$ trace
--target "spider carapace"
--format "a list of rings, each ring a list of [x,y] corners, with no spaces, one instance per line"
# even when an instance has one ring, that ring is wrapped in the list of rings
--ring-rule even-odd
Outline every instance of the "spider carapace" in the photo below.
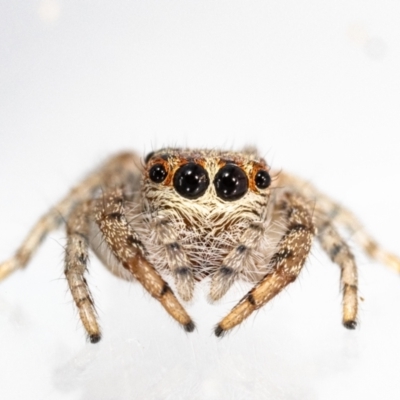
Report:
[[[205,277],[210,279],[210,300],[219,300],[237,279],[250,281],[253,287],[215,327],[215,335],[220,336],[242,322],[255,310],[260,308],[290,283],[296,279],[309,255],[313,240],[317,239],[329,256],[341,269],[341,284],[343,292],[343,325],[352,329],[356,327],[357,313],[357,266],[348,245],[338,232],[338,225],[350,231],[354,239],[368,255],[400,271],[400,259],[384,250],[369,236],[351,213],[304,181],[284,172],[274,173],[254,148],[247,148],[240,152],[165,148],[149,154],[143,162],[135,153],[123,153],[112,158],[71,190],[67,196],[40,219],[12,258],[0,265],[0,279],[25,266],[45,236],[66,220],[67,242],[65,256],[65,274],[82,322],[91,342],[99,342],[101,335],[93,300],[85,278],[90,248],[111,272],[126,279],[136,279],[188,333],[194,330],[194,322],[178,299],[189,301],[192,297],[196,283]],[[167,275],[173,276],[173,290],[164,279]]]

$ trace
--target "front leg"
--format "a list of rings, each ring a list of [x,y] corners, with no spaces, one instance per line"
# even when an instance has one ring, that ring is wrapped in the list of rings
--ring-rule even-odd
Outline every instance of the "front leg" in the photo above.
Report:
[[[287,229],[280,241],[276,252],[270,260],[269,270],[274,271],[265,276],[231,311],[217,326],[215,329],[216,336],[221,336],[227,331],[239,324],[245,319],[254,311],[260,308],[280,292],[285,287],[296,279],[302,268],[308,256],[315,232],[309,207],[302,197],[289,194],[286,194],[283,200],[278,203],[278,207],[284,212],[287,220]]]
[[[164,281],[156,270],[146,259],[144,255],[144,247],[138,236],[132,229],[128,223],[125,214],[123,191],[119,189],[112,192],[104,194],[105,195],[96,202],[94,213],[94,218],[100,229],[106,241],[116,258],[120,261],[122,266],[132,273],[133,275],[153,297],[157,299],[169,314],[184,327],[187,332],[193,331],[195,327],[194,323],[183,307],[177,299],[168,284]]]

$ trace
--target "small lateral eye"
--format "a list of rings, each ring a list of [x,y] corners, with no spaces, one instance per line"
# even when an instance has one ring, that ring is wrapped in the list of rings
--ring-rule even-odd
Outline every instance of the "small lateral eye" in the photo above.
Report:
[[[255,178],[255,182],[256,186],[260,189],[264,189],[270,186],[271,182],[271,178],[268,172],[264,170],[259,170],[256,175]]]
[[[204,194],[209,184],[209,179],[207,171],[200,165],[192,162],[184,165],[179,168],[176,172],[174,176],[173,184],[175,189],[182,197],[190,199],[194,199],[198,198]]]
[[[219,170],[215,177],[214,182],[215,187],[217,195],[224,200],[233,201],[238,199],[245,195],[247,191],[248,187],[248,179],[244,171],[235,164],[227,164]]]
[[[145,164],[147,164],[151,158],[152,158],[155,153],[153,150],[152,152],[148,153],[145,158],[144,160]]]
[[[156,183],[160,183],[164,181],[165,180],[167,176],[167,172],[163,164],[160,163],[153,165],[150,169],[149,173],[149,177],[152,181]]]

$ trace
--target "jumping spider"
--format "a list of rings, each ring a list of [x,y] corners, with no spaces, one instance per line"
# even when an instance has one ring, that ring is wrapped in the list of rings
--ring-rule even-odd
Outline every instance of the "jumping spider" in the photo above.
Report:
[[[343,291],[343,325],[353,330],[356,326],[357,314],[357,266],[348,245],[336,230],[335,223],[350,231],[356,241],[368,255],[400,271],[400,259],[384,251],[364,230],[352,214],[302,180],[286,173],[273,173],[255,149],[249,148],[241,152],[167,148],[148,154],[143,163],[134,153],[123,153],[113,158],[79,184],[59,203],[44,215],[33,228],[13,258],[0,265],[0,280],[16,270],[25,266],[46,235],[66,220],[67,240],[65,259],[65,274],[82,322],[91,342],[96,343],[102,338],[92,297],[86,279],[89,246],[111,272],[126,279],[134,278],[190,333],[196,326],[162,276],[169,275],[173,277],[177,294],[184,301],[191,300],[196,282],[206,277],[210,278],[210,300],[219,300],[238,278],[250,281],[254,286],[215,328],[215,335],[220,336],[240,323],[254,311],[261,307],[297,278],[308,256],[315,236],[329,256],[341,269],[341,284]]]

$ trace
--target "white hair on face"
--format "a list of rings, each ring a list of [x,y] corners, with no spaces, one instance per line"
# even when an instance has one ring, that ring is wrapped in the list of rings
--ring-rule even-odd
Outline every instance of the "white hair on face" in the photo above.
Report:
[[[218,197],[213,182],[215,176],[221,167],[221,160],[228,160],[240,164],[248,175],[249,171],[249,161],[260,160],[253,149],[238,156],[238,153],[198,150],[186,150],[167,149],[157,152],[169,162],[170,170],[177,169],[178,160],[189,159],[200,160],[208,174],[210,183],[203,195],[195,199],[189,199],[180,195],[173,186],[154,183],[145,176],[142,182],[142,196],[139,207],[137,203],[131,207],[130,211],[132,227],[139,235],[146,249],[146,256],[156,269],[165,273],[170,271],[167,243],[179,243],[187,258],[193,271],[195,279],[199,280],[209,275],[213,275],[228,257],[230,264],[241,263],[241,267],[235,266],[240,272],[242,278],[255,282],[267,273],[268,263],[285,228],[283,221],[270,224],[271,217],[268,213],[269,192],[261,194],[250,190],[240,199],[233,201],[227,201]],[[271,233],[260,235],[260,239],[255,237],[243,237],[250,225],[256,223],[261,224],[263,229]],[[229,253],[245,239],[249,249],[243,257],[229,257]],[[152,153],[151,158],[157,158],[157,153]],[[160,229],[161,224],[164,228]]]

